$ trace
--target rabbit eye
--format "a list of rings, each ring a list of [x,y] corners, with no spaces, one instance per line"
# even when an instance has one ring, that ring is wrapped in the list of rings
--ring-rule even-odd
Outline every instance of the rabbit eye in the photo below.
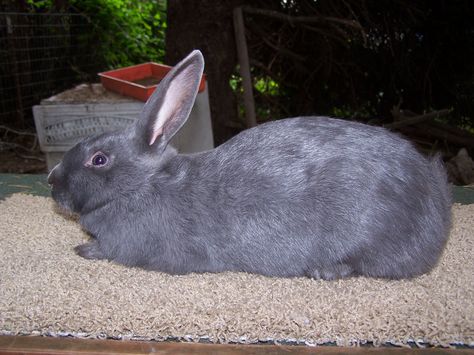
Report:
[[[108,160],[107,156],[101,152],[96,152],[92,157],[89,162],[90,163],[85,165],[100,167],[105,165],[106,163],[107,165]]]
[[[94,166],[100,166],[106,164],[107,160],[108,159],[104,156],[106,155],[98,154],[97,155],[93,157],[92,162]]]

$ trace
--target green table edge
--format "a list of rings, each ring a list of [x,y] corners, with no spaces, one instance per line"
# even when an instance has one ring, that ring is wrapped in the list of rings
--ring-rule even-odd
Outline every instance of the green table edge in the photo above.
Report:
[[[46,181],[47,175],[45,174],[0,174],[0,201],[15,193],[25,193],[37,196],[43,196],[50,197],[50,189]],[[453,186],[453,201],[457,203],[466,204],[474,204],[474,186]]]
[[[0,200],[4,199],[15,193],[25,193],[37,196],[51,196],[50,189],[47,183],[47,174],[0,174]]]

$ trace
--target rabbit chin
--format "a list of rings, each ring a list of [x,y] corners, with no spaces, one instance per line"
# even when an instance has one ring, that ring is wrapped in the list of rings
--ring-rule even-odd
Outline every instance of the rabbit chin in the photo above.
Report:
[[[56,203],[56,205],[59,209],[62,214],[71,215],[71,216],[78,215],[78,211],[75,210],[72,203],[71,199],[67,197],[64,193],[59,192],[53,189],[52,191],[52,195],[53,199]]]
[[[73,220],[74,221],[79,222],[80,215],[77,213],[56,202],[54,205],[53,210],[60,215],[69,220]]]

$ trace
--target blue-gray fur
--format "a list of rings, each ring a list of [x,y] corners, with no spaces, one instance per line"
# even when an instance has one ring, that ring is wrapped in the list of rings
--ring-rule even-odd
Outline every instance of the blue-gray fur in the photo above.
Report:
[[[174,69],[145,106],[144,113],[136,128],[90,138],[73,147],[49,176],[53,197],[62,207],[80,214],[80,223],[93,237],[92,242],[75,247],[79,255],[92,259],[108,259],[122,264],[171,273],[238,271],[285,277],[302,276],[329,279],[358,275],[396,279],[413,277],[430,271],[437,262],[447,240],[450,224],[451,195],[440,157],[424,158],[408,141],[382,128],[323,117],[300,117],[267,123],[245,131],[215,149],[203,153],[180,155],[167,142],[188,116],[182,117],[150,147],[145,143],[168,86],[172,80],[196,80],[201,76],[203,63],[200,52],[195,51]],[[98,150],[108,156],[108,164],[99,168],[84,165]],[[180,79],[176,73],[184,67],[190,67],[196,78]],[[187,105],[193,105],[195,91],[189,97]]]

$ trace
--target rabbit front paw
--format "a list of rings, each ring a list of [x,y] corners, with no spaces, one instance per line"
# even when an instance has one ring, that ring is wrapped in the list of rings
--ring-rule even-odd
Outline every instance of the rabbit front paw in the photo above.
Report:
[[[96,241],[90,242],[81,245],[75,246],[74,251],[80,256],[87,259],[106,259],[106,257],[101,250],[100,251],[99,244]]]

